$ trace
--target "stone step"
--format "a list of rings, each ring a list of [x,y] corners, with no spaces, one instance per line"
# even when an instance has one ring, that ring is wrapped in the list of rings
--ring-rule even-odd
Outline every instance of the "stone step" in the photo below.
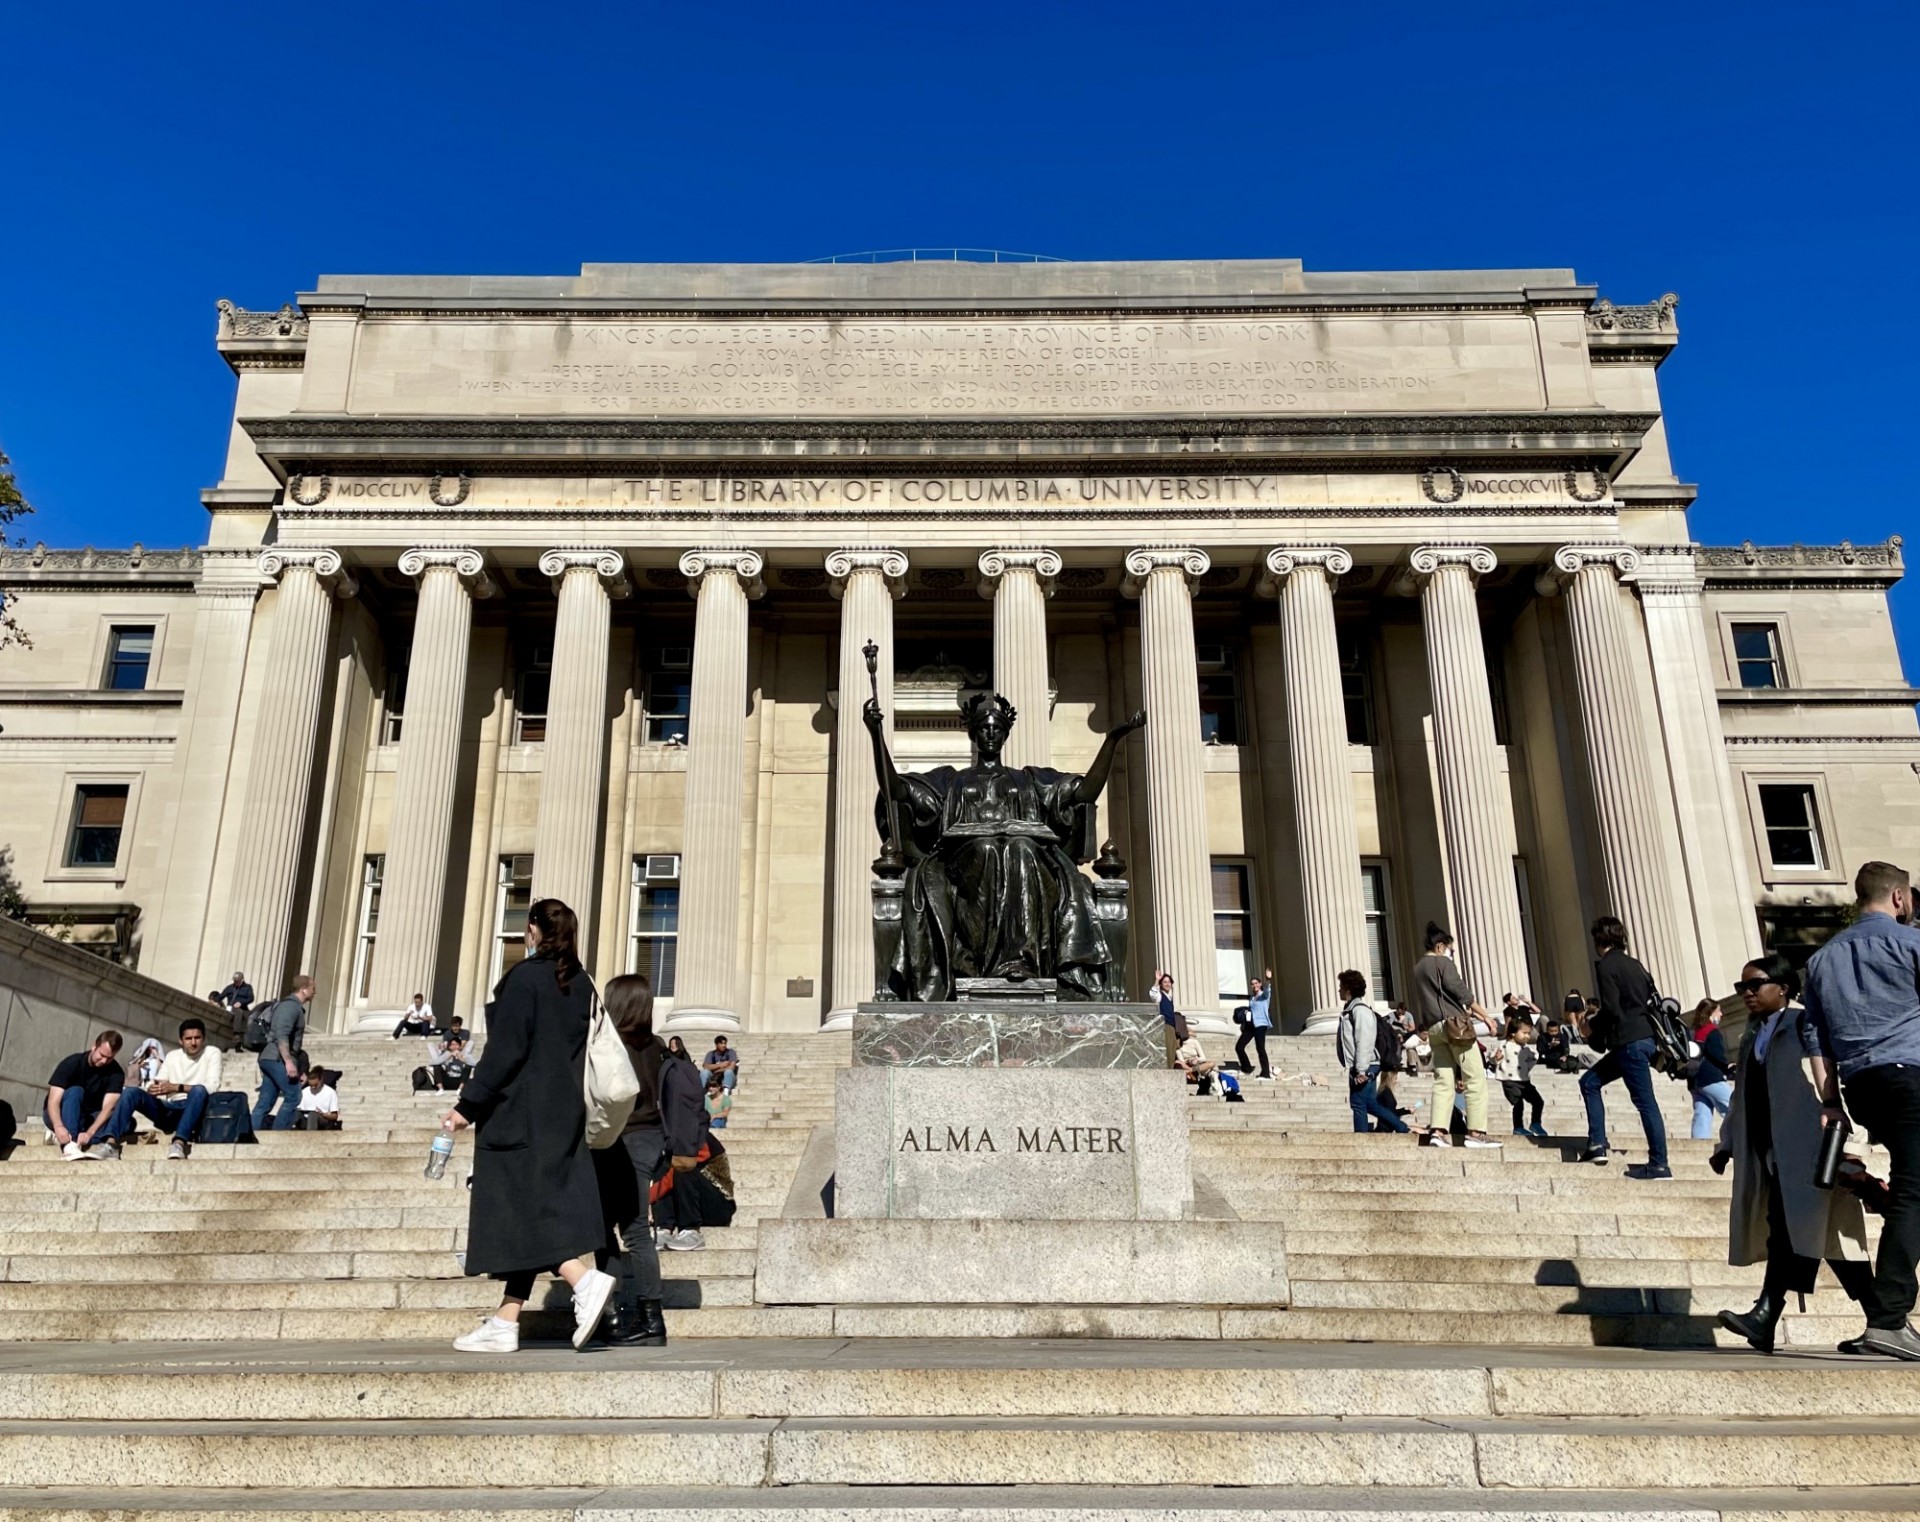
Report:
[[[1459,1222],[1455,1231],[1412,1231],[1396,1234],[1392,1246],[1402,1251],[1413,1250],[1440,1259],[1487,1256],[1550,1259],[1618,1258],[1629,1260],[1724,1259],[1728,1247],[1724,1235],[1619,1234],[1479,1231]],[[1324,1231],[1307,1228],[1287,1233],[1288,1253],[1327,1254],[1352,1252],[1356,1241],[1351,1229]],[[1453,1271],[1449,1267],[1429,1271],[1436,1276]]]
[[[374,1279],[362,1280],[101,1283],[89,1286],[83,1296],[76,1296],[71,1282],[0,1283],[0,1312],[51,1311],[106,1312],[129,1311],[215,1315],[229,1311],[399,1309],[454,1310],[491,1310],[499,1301],[499,1283],[480,1277],[440,1280]],[[676,1308],[752,1306],[752,1277],[703,1275],[692,1272],[696,1255],[679,1254],[663,1263],[666,1303]],[[171,1335],[170,1316],[162,1316],[148,1331]]]
[[[1754,1297],[1741,1286],[1664,1287],[1643,1285],[1611,1287],[1597,1285],[1475,1284],[1469,1290],[1454,1282],[1403,1282],[1368,1280],[1307,1281],[1296,1276],[1290,1280],[1291,1309],[1341,1309],[1451,1313],[1463,1309],[1478,1313],[1518,1312],[1599,1315],[1711,1316],[1723,1308],[1745,1310]],[[1811,1314],[1844,1317],[1857,1314],[1847,1296],[1836,1287],[1824,1288],[1807,1297]]]
[[[997,1522],[1203,1522],[1244,1518],[1261,1522],[1480,1522],[1508,1516],[1528,1522],[1895,1522],[1920,1510],[1920,1487],[1595,1491],[1573,1498],[1562,1492],[1270,1487],[1130,1487],[1041,1485],[996,1487],[796,1486],[744,1496],[737,1490],[609,1487],[563,1491],[435,1490],[330,1492],[325,1511],[315,1512],[310,1491],[266,1487],[244,1491],[144,1487],[0,1489],[1,1522],[143,1522],[416,1522],[425,1516],[475,1522],[505,1514],[524,1522],[944,1522],[989,1516]]]
[[[674,1484],[696,1474],[716,1489],[798,1485],[1121,1484],[1443,1487],[1462,1491],[1519,1487],[1575,1494],[1619,1480],[1626,1451],[1635,1483],[1664,1487],[1825,1485],[1839,1475],[1860,1486],[1908,1484],[1920,1469],[1920,1423],[1901,1418],[1782,1420],[1668,1420],[1654,1430],[1631,1420],[1351,1418],[1242,1416],[1226,1419],[1154,1418],[792,1419],[636,1419],[233,1422],[213,1433],[201,1422],[0,1421],[0,1471],[16,1486],[63,1485],[81,1473],[136,1474],[148,1485],[243,1490],[269,1475],[295,1475],[313,1493],[340,1487],[406,1488],[418,1483],[423,1449],[485,1455],[461,1470],[488,1488]]]
[[[175,1282],[197,1279],[222,1281],[263,1279],[450,1278],[460,1274],[451,1245],[439,1250],[364,1249],[344,1247],[302,1249],[270,1244],[266,1247],[244,1246],[232,1251],[156,1251],[137,1254],[15,1253],[0,1261],[0,1282]],[[752,1274],[753,1252],[708,1249],[700,1253],[671,1253],[668,1259],[699,1257],[701,1274],[722,1277]]]
[[[1416,1251],[1422,1242],[1399,1237],[1379,1251],[1367,1251],[1367,1242],[1349,1239],[1334,1253],[1288,1250],[1289,1278],[1324,1282],[1362,1280],[1389,1283],[1440,1283],[1461,1285],[1508,1284],[1592,1285],[1598,1287],[1686,1288],[1692,1286],[1758,1286],[1763,1271],[1760,1265],[1734,1267],[1719,1258],[1672,1259],[1611,1257],[1545,1258],[1535,1255],[1505,1256],[1489,1253],[1450,1257],[1437,1269],[1434,1257]]]

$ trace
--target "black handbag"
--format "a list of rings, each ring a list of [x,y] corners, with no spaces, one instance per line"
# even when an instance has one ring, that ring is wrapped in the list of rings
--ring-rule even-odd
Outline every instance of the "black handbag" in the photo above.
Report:
[[[197,1140],[201,1144],[251,1143],[256,1140],[251,1121],[251,1107],[247,1094],[234,1091],[223,1091],[210,1095]]]

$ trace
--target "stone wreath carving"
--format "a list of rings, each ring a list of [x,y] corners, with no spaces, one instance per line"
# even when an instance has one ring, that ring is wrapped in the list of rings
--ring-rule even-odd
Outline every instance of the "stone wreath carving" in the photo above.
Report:
[[[1564,475],[1566,489],[1574,501],[1582,503],[1594,503],[1603,500],[1610,486],[1610,480],[1605,470],[1594,468],[1584,473],[1590,475],[1594,483],[1592,492],[1583,492],[1579,484],[1579,477],[1583,472],[1569,468]]]
[[[1419,481],[1422,492],[1430,501],[1440,505],[1450,505],[1461,500],[1465,491],[1465,480],[1459,471],[1449,466],[1428,466],[1420,472]],[[1440,483],[1442,478],[1446,479],[1447,487],[1443,494]]]
[[[465,503],[470,493],[470,476],[463,471],[458,477],[454,493],[450,496],[443,494],[443,484],[446,478],[443,474],[436,474],[430,479],[428,490],[431,500],[437,505],[443,507],[455,507]]]
[[[329,496],[331,489],[331,475],[322,475],[317,478],[317,489],[309,491],[309,477],[303,474],[296,474],[289,478],[287,489],[288,496],[299,505],[310,507],[319,505]]]

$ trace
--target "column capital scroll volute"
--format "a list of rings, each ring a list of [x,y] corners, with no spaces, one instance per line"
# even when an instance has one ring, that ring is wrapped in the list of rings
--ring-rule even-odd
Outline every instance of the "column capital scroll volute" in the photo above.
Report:
[[[1257,586],[1260,595],[1277,595],[1285,582],[1298,568],[1320,568],[1331,583],[1354,569],[1354,561],[1350,552],[1343,548],[1334,546],[1281,546],[1270,551],[1264,562],[1265,573]]]
[[[1409,554],[1406,568],[1396,580],[1393,591],[1402,595],[1416,595],[1441,569],[1456,566],[1464,568],[1470,577],[1477,578],[1491,573],[1498,567],[1498,558],[1494,550],[1486,546],[1462,543],[1431,543],[1416,547]]]
[[[567,575],[576,570],[587,571],[596,576],[611,598],[625,598],[630,591],[624,559],[619,552],[608,548],[556,548],[544,552],[537,563],[540,573],[549,578],[556,595]]]
[[[897,601],[904,596],[909,562],[905,552],[892,548],[858,547],[834,550],[825,557],[824,568],[829,579],[830,591],[836,599],[843,598],[849,581],[858,571],[874,571],[884,579],[891,597]]]
[[[683,553],[678,564],[680,574],[687,578],[689,595],[698,598],[701,581],[710,574],[732,574],[738,579],[747,597],[753,599],[762,596],[765,589],[762,577],[764,557],[756,551],[745,549],[695,549]]]
[[[1062,557],[1054,550],[1038,547],[1015,547],[1011,548],[992,548],[982,553],[977,564],[979,579],[977,589],[982,597],[991,600],[996,592],[998,583],[1010,570],[1025,569],[1033,573],[1043,595],[1050,598],[1064,564]]]
[[[1131,550],[1124,559],[1125,577],[1123,592],[1129,597],[1138,597],[1153,574],[1164,569],[1179,572],[1190,589],[1211,568],[1211,560],[1205,551],[1194,547],[1144,547]]]
[[[1551,568],[1543,570],[1536,580],[1536,591],[1543,596],[1557,595],[1570,581],[1590,566],[1610,566],[1622,582],[1632,577],[1640,568],[1641,556],[1633,546],[1617,543],[1566,544],[1555,551]]]
[[[495,587],[487,572],[485,558],[479,550],[471,547],[439,546],[418,546],[403,552],[397,563],[398,571],[417,582],[434,569],[450,569],[475,599],[484,599],[493,595]]]
[[[258,572],[267,581],[278,582],[289,569],[302,568],[311,571],[318,583],[333,596],[344,600],[357,595],[358,583],[345,568],[343,558],[337,550],[321,547],[275,545],[263,550],[258,561]]]

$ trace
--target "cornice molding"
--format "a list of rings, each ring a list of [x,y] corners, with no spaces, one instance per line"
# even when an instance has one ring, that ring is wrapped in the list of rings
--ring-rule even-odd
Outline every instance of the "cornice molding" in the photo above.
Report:
[[[764,567],[764,557],[756,551],[744,549],[696,549],[685,552],[678,562],[680,575],[687,579],[689,595],[697,599],[702,581],[710,574],[731,574],[739,580],[747,597],[753,599],[761,597],[765,590],[762,574]]]
[[[873,571],[884,579],[891,597],[897,601],[905,595],[909,560],[907,555],[898,549],[862,547],[834,550],[825,557],[824,574],[828,578],[831,594],[837,599],[843,598],[850,578],[859,571]]]
[[[996,595],[998,584],[1009,570],[1022,569],[1032,572],[1044,597],[1051,598],[1064,567],[1063,557],[1051,549],[1036,547],[991,548],[981,554],[977,563],[979,578],[975,587],[981,597],[990,600]]]
[[[542,554],[538,563],[539,572],[548,578],[557,595],[567,575],[577,570],[594,573],[611,598],[625,598],[631,589],[623,556],[617,551],[609,548],[555,548]]]

